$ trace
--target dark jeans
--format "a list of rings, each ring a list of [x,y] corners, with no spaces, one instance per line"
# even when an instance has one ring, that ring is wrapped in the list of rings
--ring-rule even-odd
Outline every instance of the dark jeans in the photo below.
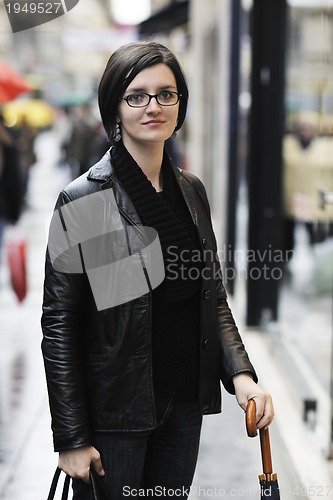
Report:
[[[101,455],[102,461],[106,474],[103,479],[110,493],[110,500],[119,500],[123,498],[135,498],[146,497],[150,499],[161,498],[180,498],[184,499],[188,497],[197,461],[202,420],[202,416],[197,403],[191,402],[169,401],[167,405],[159,401],[157,410],[160,414],[160,423],[154,431],[137,432],[96,433],[94,445]],[[80,480],[73,480],[74,500],[91,500],[89,485]],[[143,489],[147,490],[143,496]]]

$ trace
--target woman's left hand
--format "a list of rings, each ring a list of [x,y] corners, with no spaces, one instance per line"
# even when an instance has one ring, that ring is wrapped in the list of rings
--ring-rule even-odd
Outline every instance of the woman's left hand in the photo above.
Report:
[[[263,428],[267,429],[274,417],[274,410],[271,395],[263,390],[259,385],[255,383],[250,375],[246,373],[241,373],[233,376],[233,381],[235,389],[235,393],[237,401],[241,408],[245,411],[249,400],[254,399],[256,406],[256,421],[258,429]]]

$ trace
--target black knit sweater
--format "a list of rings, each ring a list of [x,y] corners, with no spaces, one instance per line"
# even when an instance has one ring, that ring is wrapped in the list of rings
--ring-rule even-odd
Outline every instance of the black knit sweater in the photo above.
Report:
[[[112,149],[112,156],[115,170],[119,179],[132,201],[143,223],[156,229],[160,239],[164,260],[166,277],[159,287],[152,291],[152,356],[154,389],[156,395],[173,394],[182,399],[192,399],[196,397],[198,384],[200,313],[201,267],[198,257],[200,250],[198,234],[185,201],[178,185],[167,155],[165,153],[162,168],[163,192],[157,193],[147,178],[121,142]]]
[[[164,297],[164,291],[165,281],[152,292],[153,301],[152,314],[152,342],[153,364],[153,377],[155,393],[171,393],[182,399],[195,399],[197,395],[198,382],[199,358],[200,306],[200,286],[194,295],[187,299],[174,303],[167,302]],[[179,219],[189,232],[197,250],[199,246],[197,232],[179,188],[175,185],[176,192],[174,210]],[[200,275],[200,267],[194,263],[191,273],[193,277]]]

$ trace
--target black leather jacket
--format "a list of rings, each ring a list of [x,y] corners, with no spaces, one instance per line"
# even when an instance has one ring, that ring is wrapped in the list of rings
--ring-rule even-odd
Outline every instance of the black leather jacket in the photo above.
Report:
[[[43,335],[42,348],[47,380],[55,450],[59,451],[91,444],[91,431],[139,431],[153,429],[156,425],[151,363],[151,293],[145,294],[139,298],[118,306],[97,311],[86,274],[67,274],[55,271],[47,254],[46,263],[42,323]],[[249,360],[226,300],[226,293],[219,274],[213,279],[203,279],[201,298],[201,322],[199,382],[199,403],[203,414],[217,413],[221,411],[220,379],[229,393],[234,393],[232,378],[236,373],[249,372],[257,380],[254,369]],[[110,160],[110,151],[102,159],[85,174],[72,182],[59,196],[57,207],[84,196],[112,187],[122,220],[124,225],[141,224],[131,201],[117,179]],[[198,231],[202,247],[209,256],[216,253],[216,244],[211,222],[209,205],[203,185],[195,176],[174,167],[177,180]],[[209,257],[204,266],[211,268],[215,265]]]

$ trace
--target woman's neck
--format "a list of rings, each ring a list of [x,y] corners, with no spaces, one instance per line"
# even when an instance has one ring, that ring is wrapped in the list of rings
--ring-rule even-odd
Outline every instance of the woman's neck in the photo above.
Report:
[[[162,143],[150,144],[146,146],[137,147],[130,144],[124,143],[124,145],[128,151],[142,170],[149,180],[157,192],[162,190],[161,168],[163,159],[163,154],[164,144]]]

